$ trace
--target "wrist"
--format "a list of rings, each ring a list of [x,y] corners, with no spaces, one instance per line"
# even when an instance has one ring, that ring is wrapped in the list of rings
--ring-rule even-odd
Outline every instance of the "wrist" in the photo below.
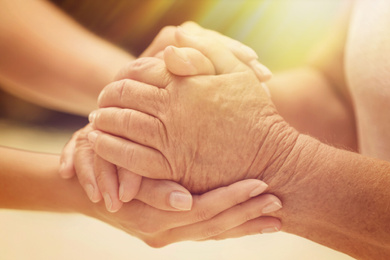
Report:
[[[285,170],[285,165],[291,164],[299,154],[300,148],[302,145],[301,135],[278,115],[274,115],[267,118],[268,123],[263,123],[258,131],[266,133],[251,167],[251,176],[254,176],[279,190],[279,189],[288,179],[288,175],[292,174],[289,168],[287,173],[283,173]]]
[[[314,157],[318,156],[318,152],[322,146],[320,142],[315,139],[303,134],[298,133],[295,129],[291,128],[287,130],[290,133],[284,142],[277,143],[280,150],[279,154],[264,170],[261,176],[261,180],[265,181],[270,187],[276,193],[285,195],[294,191],[298,188],[296,183],[301,179],[306,178],[311,174],[302,174],[310,172],[310,168],[314,161]]]
[[[327,195],[322,193],[323,167],[330,158],[327,158],[330,147],[309,136],[298,133],[291,149],[285,148],[284,155],[279,160],[279,162],[273,164],[266,168],[261,179],[269,185],[269,192],[280,198],[283,203],[283,209],[273,215],[279,218],[283,221],[283,230],[288,232],[301,234],[299,230],[304,222],[306,227],[313,227],[317,225],[317,218],[313,213],[321,211],[317,208],[321,206],[320,197]]]

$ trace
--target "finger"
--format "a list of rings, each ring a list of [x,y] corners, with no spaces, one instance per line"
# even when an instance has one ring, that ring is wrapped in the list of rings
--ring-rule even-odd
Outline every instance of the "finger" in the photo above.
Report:
[[[104,159],[114,164],[124,168],[132,172],[145,177],[156,179],[172,179],[177,181],[173,175],[169,164],[165,158],[161,153],[154,149],[135,143],[131,141],[97,131],[89,133],[88,138],[95,152]]]
[[[265,66],[258,61],[258,56],[254,50],[238,41],[221,34],[215,31],[206,29],[193,22],[186,22],[180,26],[191,32],[198,34],[203,35],[209,38],[213,38],[218,40],[222,43],[240,60],[252,68],[256,75],[258,79],[262,82],[268,81],[272,76],[271,71]]]
[[[140,56],[141,57],[151,57],[155,56],[160,52],[164,50],[167,46],[175,44],[174,43],[174,37],[176,30],[176,26],[166,26],[161,30],[153,40],[151,44],[145,50]]]
[[[153,57],[161,59],[162,61],[164,57],[164,55],[163,57],[164,53],[163,55],[164,51],[165,50],[163,50],[159,52]]]
[[[217,74],[225,74],[233,72],[240,72],[244,71],[249,68],[243,63],[222,43],[216,39],[192,33],[186,30],[182,27],[178,27],[175,36],[177,43],[179,47],[190,47],[196,49],[202,53],[211,61],[215,68]]]
[[[255,197],[262,193],[267,189],[267,185],[263,182],[258,180],[250,179],[237,182],[225,187],[222,187],[205,193],[201,195],[197,195],[193,196],[193,206],[191,211],[186,215],[183,213],[170,216],[172,221],[176,225],[168,227],[171,228],[182,226],[205,221],[214,217],[224,211],[234,206],[246,201],[252,197]]]
[[[164,60],[168,70],[172,73],[178,76],[204,75],[215,75],[215,70],[213,65],[202,53],[197,50],[190,48],[177,48],[173,46],[168,46],[164,52]]]
[[[100,191],[103,197],[105,204],[107,210],[111,212],[117,212],[121,207],[123,203],[119,199],[119,185],[116,166],[106,161],[99,156],[95,154],[95,162],[94,160],[95,167],[94,167],[97,183]]]
[[[98,99],[98,103],[99,107],[116,107],[133,109],[153,116],[157,116],[159,112],[163,110],[164,105],[165,93],[163,90],[147,84],[140,82],[128,79],[114,82],[105,87],[100,94]]]
[[[168,71],[164,62],[161,58],[153,57],[145,57],[136,59],[130,62],[124,67],[120,71],[114,80],[130,79],[138,81],[142,81],[143,83],[147,84],[161,88],[165,88],[171,79],[171,75]]]
[[[187,21],[181,25],[185,30],[190,32],[194,34],[204,35],[211,38],[217,39],[227,47],[228,47],[230,51],[234,53],[237,58],[244,62],[249,62],[258,59],[258,56],[254,50],[238,41],[228,37],[216,31],[206,29],[200,26],[196,23],[191,21]]]
[[[174,182],[165,180],[155,180],[146,178],[142,178],[142,183],[140,189],[135,198],[155,208],[168,211],[189,211],[192,207],[192,196],[189,191],[180,185]]]
[[[102,198],[101,194],[98,187],[93,167],[94,167],[94,152],[87,138],[86,133],[88,132],[82,132],[76,141],[76,145],[77,149],[75,150],[74,159],[74,164],[78,179],[81,185],[85,191],[91,201],[95,203],[99,202]]]
[[[164,236],[171,229],[185,226],[211,219],[222,212],[253,197],[257,196],[266,190],[268,186],[263,182],[259,180],[248,179],[231,184],[231,185],[213,190],[201,195],[193,196],[193,202],[191,211],[178,212],[162,211],[137,200],[134,200],[124,206],[122,210],[117,213],[121,216],[128,216],[130,213],[131,219],[138,221],[129,221],[128,226],[135,229],[147,235],[146,237],[156,237],[157,240],[152,239],[145,242],[150,244],[163,242],[156,236],[159,233]],[[141,185],[140,193],[147,197],[147,193],[143,193]],[[177,241],[184,240],[176,237]],[[188,235],[182,234],[183,238]],[[182,189],[177,190],[187,192]],[[162,246],[167,244],[156,245]]]
[[[59,173],[62,178],[67,179],[72,178],[76,173],[74,167],[74,160],[73,160],[75,149],[76,140],[77,136],[77,131],[76,133],[72,135],[71,139],[67,143],[62,151],[60,158],[60,166]]]
[[[154,117],[131,109],[124,109],[112,107],[113,108],[103,108],[95,111],[90,114],[89,119],[92,125],[98,130],[131,140],[132,141],[147,146],[160,150],[166,139],[165,129],[161,121]]]
[[[280,200],[276,197],[270,194],[266,194],[249,200],[241,204],[235,206],[219,214],[210,220],[197,223],[181,228],[172,229],[165,238],[169,241],[191,240],[200,240],[214,237],[243,224],[250,220],[260,217],[265,213],[261,211],[271,203],[277,203],[281,206]],[[188,235],[183,238],[183,233]]]
[[[139,191],[141,184],[142,178],[143,177],[118,166],[117,173],[118,171],[119,187],[119,199],[123,202],[128,202],[132,200],[136,196]]]
[[[230,238],[237,238],[249,235],[255,235],[260,234],[273,233],[277,232],[281,230],[282,225],[281,221],[277,218],[273,217],[262,216],[248,221],[243,224],[226,231],[216,236],[211,237],[206,239],[220,240]]]

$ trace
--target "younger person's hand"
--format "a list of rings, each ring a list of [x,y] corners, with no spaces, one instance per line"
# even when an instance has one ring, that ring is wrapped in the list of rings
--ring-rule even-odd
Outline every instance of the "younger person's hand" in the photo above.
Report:
[[[261,83],[262,82],[267,82],[272,76],[271,71],[265,66],[258,61],[258,57],[255,51],[249,47],[238,41],[230,38],[215,31],[203,28],[194,22],[189,21],[182,24],[181,27],[191,33],[202,37],[206,37],[211,40],[219,42],[225,46],[242,62],[251,68]],[[157,55],[159,56],[168,46],[174,46],[178,47],[179,45],[176,35],[177,26],[168,26],[163,28],[148,47],[141,55],[141,57],[153,57]]]

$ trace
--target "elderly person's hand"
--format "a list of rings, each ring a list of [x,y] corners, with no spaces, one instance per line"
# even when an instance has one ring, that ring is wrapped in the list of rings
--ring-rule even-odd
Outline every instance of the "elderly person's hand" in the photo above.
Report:
[[[254,234],[275,232],[281,229],[281,220],[268,215],[281,208],[281,201],[276,197],[270,194],[263,194],[268,187],[264,182],[257,180],[246,180],[199,195],[191,196],[186,189],[176,183],[165,180],[154,180],[143,177],[141,184],[135,195],[135,199],[122,205],[120,210],[114,214],[105,210],[115,207],[119,209],[118,205],[108,206],[106,201],[106,207],[101,203],[92,206],[93,211],[86,211],[92,217],[97,218],[139,238],[151,246],[156,247],[164,246],[175,242],[187,240],[222,239]],[[75,170],[79,172],[88,172],[93,175],[92,161],[96,159],[86,135],[92,130],[89,124],[74,135],[71,143],[78,143],[74,148]],[[83,179],[86,175],[78,175],[81,186],[90,185],[90,181],[103,181],[99,175],[97,179]],[[117,169],[111,169],[113,165],[102,160],[104,170],[99,169],[97,173],[108,171],[115,174]],[[95,202],[101,200],[100,190],[96,189],[89,197]],[[103,176],[103,180],[112,182],[118,180],[118,176]],[[192,211],[179,212],[186,207]],[[106,187],[107,183],[101,186]],[[120,170],[118,172],[126,174]]]
[[[100,202],[103,196],[108,211],[115,212],[120,209],[124,201],[127,202],[134,198],[158,209],[171,211],[182,210],[190,210],[192,205],[192,196],[185,188],[178,184],[170,181],[155,181],[147,178],[143,178],[142,183],[139,175],[132,174],[125,169],[116,166],[102,159],[94,153],[87,138],[88,133],[94,129],[89,125],[76,132],[64,149],[62,156],[71,159],[67,162],[71,169],[62,170],[61,174],[76,174],[81,185],[84,189],[90,200],[95,203]],[[123,185],[118,193],[118,181]],[[140,192],[146,190],[150,192]]]
[[[194,48],[203,53],[213,64],[217,75],[185,77],[176,76],[163,69],[162,60],[154,59],[138,60],[138,66],[132,66],[125,72],[127,78],[108,85],[103,91],[99,99],[100,110],[96,111],[90,116],[93,126],[101,131],[90,132],[89,137],[97,154],[107,160],[140,175],[157,179],[171,179],[182,184],[192,192],[200,193],[244,179],[253,178],[261,179],[265,170],[277,170],[283,163],[280,155],[290,153],[298,134],[279,116],[269,97],[251,69],[237,58],[233,53],[218,40],[199,34],[191,33],[179,27],[175,35],[178,45]],[[171,52],[181,52],[180,48],[168,47],[165,51],[166,56]],[[165,59],[167,66],[171,67],[169,59]]]
[[[114,212],[118,210],[122,206],[123,202],[131,201],[136,195],[139,189],[141,181],[141,176],[133,173],[122,167],[117,167],[109,163],[98,156],[94,155],[93,151],[86,151],[91,148],[82,141],[88,128],[87,126],[85,129],[78,131],[64,149],[61,158],[63,167],[60,171],[61,176],[65,178],[69,178],[77,174],[81,184],[93,203],[101,200],[103,194],[108,210]],[[265,67],[256,61],[257,55],[253,50],[239,42],[210,30],[206,30],[192,22],[188,22],[181,25],[186,29],[206,37],[220,41],[239,59],[244,62],[253,69],[259,80],[264,81],[268,80],[271,75],[270,71]],[[192,49],[187,49],[165,55],[166,62],[170,64],[169,69],[172,74],[183,76],[208,74],[215,74],[215,69],[209,60]],[[159,34],[143,55],[156,56],[162,58],[161,51],[169,44],[178,44],[177,39],[174,33],[176,27],[166,27]],[[175,204],[174,208],[182,210],[188,210],[191,205],[191,197],[187,196],[177,197],[178,202],[171,201]],[[136,61],[129,64],[129,67],[117,76],[117,80],[125,78],[128,70],[137,65],[140,61]],[[83,152],[74,153],[76,149]],[[90,166],[93,162],[95,167]],[[165,67],[159,69],[165,70]],[[77,142],[74,141],[82,139]]]

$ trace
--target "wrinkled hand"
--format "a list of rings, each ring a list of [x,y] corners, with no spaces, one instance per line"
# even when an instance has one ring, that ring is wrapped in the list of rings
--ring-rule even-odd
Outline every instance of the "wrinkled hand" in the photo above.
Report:
[[[120,228],[133,235],[138,237],[151,246],[160,247],[174,242],[187,240],[222,239],[246,235],[278,231],[282,227],[280,222],[277,218],[263,216],[280,209],[281,205],[280,200],[274,196],[267,194],[259,196],[266,188],[265,184],[256,180],[248,180],[235,183],[230,186],[217,189],[206,193],[200,196],[194,195],[192,210],[187,212],[169,212],[165,210],[175,210],[171,203],[172,192],[178,191],[187,192],[184,188],[175,183],[167,181],[159,181],[143,178],[141,187],[134,200],[124,204],[121,210],[114,214],[109,214],[97,203],[97,210],[98,218]],[[195,68],[195,74],[215,74],[215,67],[197,51],[190,49],[178,49],[170,47],[166,51],[165,62],[169,64],[170,71],[178,75],[184,75]],[[76,133],[64,151],[63,155],[76,153],[74,166],[80,171],[91,173],[84,176],[77,176],[84,187],[94,179],[87,179],[95,174],[89,166],[93,163],[91,162],[102,159],[92,154],[90,143],[86,142],[86,137],[91,129],[89,125],[85,128]],[[160,67],[156,69],[154,59],[147,59],[147,65],[155,69],[156,76],[169,75],[162,63],[158,63]],[[68,177],[74,175],[73,163],[65,160],[66,164],[63,173],[69,172]],[[87,190],[92,200],[96,201],[102,198],[98,188],[92,193]],[[143,62],[137,61],[128,67],[136,66],[139,70],[143,70]],[[119,77],[125,76],[127,70],[123,70]],[[95,185],[100,181],[104,177],[97,177]],[[182,203],[181,196],[173,196],[179,198],[178,204]],[[111,178],[118,178],[110,174]],[[130,129],[141,131],[143,129]],[[113,183],[108,180],[106,182]]]
[[[294,131],[282,120],[262,86],[251,69],[243,63],[226,47],[219,41],[200,34],[194,34],[179,28],[175,34],[178,45],[196,49],[205,55],[213,64],[217,75],[185,77],[176,76],[163,69],[162,60],[156,59],[139,59],[137,66],[127,67],[127,78],[108,85],[103,91],[99,99],[100,110],[94,112],[90,117],[94,127],[102,131],[91,132],[88,136],[97,154],[107,160],[142,176],[159,179],[171,179],[182,184],[192,192],[200,193],[248,178],[260,178],[266,169],[284,163],[278,159],[281,153],[287,153],[294,143]],[[177,49],[170,47],[165,52],[169,52]]]
[[[187,240],[221,239],[238,237],[255,234],[276,232],[281,229],[281,223],[279,219],[267,215],[280,209],[282,205],[278,198],[270,194],[261,195],[267,188],[266,184],[258,180],[246,180],[221,188],[211,191],[200,196],[196,195],[193,198],[193,206],[191,211],[175,212],[175,206],[183,206],[183,198],[189,193],[183,187],[171,181],[143,178],[140,188],[134,200],[123,205],[120,211],[114,214],[108,212],[101,203],[96,204],[95,211],[91,216],[97,218],[141,239],[152,247],[161,247],[176,242]],[[88,172],[93,170],[90,166],[95,158],[86,136],[91,130],[91,126],[89,125],[74,134],[72,139],[65,149],[65,153],[74,153],[75,165],[78,171]],[[100,190],[95,190],[90,197],[93,201],[98,202],[101,198]],[[82,179],[84,175],[79,175],[79,181],[84,186],[94,180]],[[76,169],[66,169],[71,172]],[[83,170],[77,167],[85,167]]]
[[[85,191],[92,202],[99,202],[103,196],[107,209],[111,212],[115,212],[119,210],[124,202],[128,202],[135,198],[140,187],[142,177],[133,173],[122,167],[119,167],[106,161],[94,153],[86,137],[89,132],[94,129],[88,124],[86,127],[76,132],[63,150],[61,157],[62,164],[60,175],[64,178],[70,178],[76,175]],[[191,74],[214,74],[215,70],[210,61],[197,51],[189,48],[180,50],[172,48],[170,53],[165,56],[166,62],[172,66],[168,67],[173,74],[185,76]],[[170,201],[171,207],[164,206],[166,210],[190,210],[192,201],[191,197],[187,190],[181,187],[181,193],[176,192]],[[155,68],[162,73],[167,74],[167,69],[164,63],[160,62],[161,67]],[[129,64],[127,68],[134,66],[139,68],[139,61],[134,61]],[[122,72],[117,75],[118,80],[123,77]],[[158,185],[167,185],[166,181]],[[173,188],[171,184],[165,189]],[[190,64],[187,59],[191,60]],[[149,204],[152,205],[159,207],[154,204]],[[149,68],[142,68],[146,70]],[[186,57],[184,60],[183,55]]]
[[[139,175],[131,174],[126,170],[105,161],[95,154],[87,138],[87,134],[93,130],[90,124],[85,127],[74,134],[71,139],[65,147],[61,156],[64,164],[60,172],[64,178],[69,178],[77,174],[80,183],[91,201],[97,203],[104,197],[107,210],[114,212],[118,211],[121,207],[126,198],[137,199],[149,205],[158,209],[173,211],[180,210],[187,210],[191,209],[192,203],[192,196],[186,189],[176,183],[169,181],[157,181],[145,178],[141,181]],[[121,182],[122,191],[118,192],[118,182]],[[138,179],[134,182],[131,178],[135,176]],[[94,163],[99,170],[95,171]],[[113,197],[107,198],[107,194]],[[113,193],[110,189],[114,189]]]

